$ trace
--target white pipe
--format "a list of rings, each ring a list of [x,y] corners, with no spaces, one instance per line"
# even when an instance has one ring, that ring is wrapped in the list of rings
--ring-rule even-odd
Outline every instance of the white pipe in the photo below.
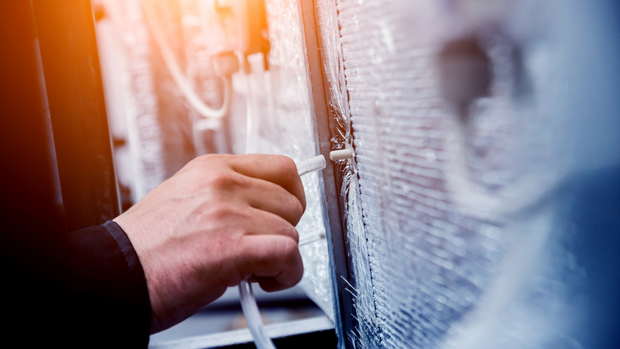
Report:
[[[298,245],[298,247],[299,247],[310,244],[315,242],[320,241],[326,238],[326,234],[324,229],[320,229],[318,232],[313,232],[315,233],[307,235],[303,238],[300,238]]]
[[[255,298],[252,291],[252,287],[250,283],[246,281],[242,281],[239,286],[242,310],[246,319],[251,334],[258,349],[275,349],[273,343],[266,333],[262,322]],[[297,165],[298,173],[301,176],[305,174],[325,168],[326,166],[325,158],[321,155],[305,160]],[[316,238],[311,241],[304,242],[307,243],[316,241]]]
[[[249,330],[256,345],[257,349],[276,349],[272,341],[267,335],[265,331],[250,283],[246,281],[242,281],[239,286],[242,309],[248,325]]]
[[[320,155],[313,157],[302,162],[297,165],[298,176],[302,176],[308,173],[323,169],[326,167],[326,163],[325,159],[323,155]]]
[[[195,91],[181,69],[157,22],[155,14],[150,0],[143,0],[143,5],[147,20],[149,23],[155,40],[159,48],[165,63],[174,80],[194,110],[201,116],[205,118],[221,119],[229,113],[232,97],[232,82],[230,76],[223,76],[224,88],[224,101],[222,106],[218,109],[212,108],[205,104]]]

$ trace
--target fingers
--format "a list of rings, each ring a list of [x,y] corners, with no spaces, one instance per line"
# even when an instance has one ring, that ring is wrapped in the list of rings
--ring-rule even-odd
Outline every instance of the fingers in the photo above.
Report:
[[[303,275],[303,266],[301,257],[296,242],[288,237],[273,235],[248,235],[239,240],[237,251],[237,262],[236,264],[240,274],[246,277],[254,277],[265,291],[275,291],[289,288],[297,284],[301,279]]]
[[[228,162],[235,171],[246,176],[263,180],[277,184],[295,196],[300,202],[304,210],[306,206],[305,195],[302,183],[297,171],[296,165],[292,159],[288,157],[279,155],[255,154],[243,155],[232,156],[228,158]]]
[[[304,213],[304,209],[300,201],[293,195],[280,186],[276,184],[263,180],[255,179],[251,179],[251,184],[246,186],[243,191],[246,202],[251,206],[259,210],[265,211],[281,217],[295,227]]]
[[[264,291],[268,292],[272,292],[281,291],[290,288],[283,285],[275,280],[274,278],[270,277],[264,277],[260,278],[256,278],[256,281]]]
[[[249,234],[247,235],[274,235],[286,237],[292,239],[297,244],[299,241],[299,235],[294,225],[277,215],[257,209],[253,209],[253,212],[248,217],[249,220],[245,222],[240,222],[244,227],[251,226],[247,230]]]

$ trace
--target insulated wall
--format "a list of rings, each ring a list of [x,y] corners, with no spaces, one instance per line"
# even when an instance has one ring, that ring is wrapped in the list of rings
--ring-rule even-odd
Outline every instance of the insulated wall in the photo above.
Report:
[[[315,9],[330,115],[334,148],[354,147],[355,161],[340,164],[348,243],[354,312],[345,315],[355,320],[346,333],[352,347],[417,348],[579,348],[599,331],[585,324],[598,306],[591,306],[588,289],[617,289],[617,278],[609,273],[606,281],[597,285],[596,270],[575,246],[592,237],[574,218],[587,213],[574,211],[582,199],[617,211],[617,203],[580,198],[569,184],[577,174],[617,166],[618,131],[617,68],[616,18],[608,15],[617,8],[605,2],[554,1],[410,0],[315,0]],[[617,223],[602,224],[600,235],[617,236]],[[614,339],[603,336],[599,343],[613,348]],[[618,259],[601,259],[596,263],[618,265]],[[606,317],[605,324],[617,324],[617,319]],[[614,308],[618,302],[610,298],[606,304]]]

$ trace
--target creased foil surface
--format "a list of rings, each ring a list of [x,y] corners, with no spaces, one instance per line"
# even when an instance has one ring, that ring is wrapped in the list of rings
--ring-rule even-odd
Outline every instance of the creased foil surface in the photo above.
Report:
[[[352,146],[356,154],[355,162],[342,166],[342,194],[352,270],[351,291],[354,295],[355,325],[347,334],[359,348],[525,348],[546,346],[569,347],[573,341],[565,332],[572,324],[566,317],[580,314],[568,305],[579,296],[584,277],[567,248],[571,240],[570,228],[560,220],[564,206],[557,202],[541,204],[545,195],[559,183],[562,173],[542,174],[541,165],[550,173],[563,166],[555,144],[563,139],[559,116],[563,103],[556,97],[562,83],[558,53],[544,42],[531,39],[540,33],[520,37],[538,16],[529,16],[531,9],[543,11],[528,1],[505,1],[489,7],[482,1],[437,1],[319,0],[315,2],[325,75],[328,81],[334,149]],[[441,96],[438,57],[445,43],[475,34],[492,62],[490,95],[472,103],[467,123],[462,122],[458,114]],[[519,77],[514,46],[525,47],[522,62],[536,99],[522,98],[515,82]],[[533,212],[526,209],[537,203],[543,207]],[[510,23],[498,30],[492,28],[498,23]],[[558,131],[549,137],[549,128]]]

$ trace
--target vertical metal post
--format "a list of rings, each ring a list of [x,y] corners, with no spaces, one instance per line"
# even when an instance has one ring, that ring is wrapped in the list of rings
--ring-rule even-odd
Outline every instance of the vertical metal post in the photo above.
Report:
[[[350,280],[349,262],[347,257],[346,232],[342,224],[339,199],[339,174],[336,166],[329,161],[322,174],[324,195],[327,214],[325,221],[329,223],[328,236],[328,246],[330,250],[330,261],[332,269],[332,281],[334,289],[334,298],[336,302],[335,325],[339,348],[354,348],[347,333],[353,330],[353,317],[354,311],[352,293],[347,290]],[[313,0],[300,0],[300,5],[302,30],[305,38],[306,57],[309,71],[311,97],[320,153],[329,159],[329,154],[332,149],[330,124],[324,74],[323,70],[316,24]]]
[[[39,40],[57,156],[61,187],[68,231],[75,230],[102,223],[117,216],[120,210],[103,91],[95,33],[94,20],[90,0],[32,0]]]

